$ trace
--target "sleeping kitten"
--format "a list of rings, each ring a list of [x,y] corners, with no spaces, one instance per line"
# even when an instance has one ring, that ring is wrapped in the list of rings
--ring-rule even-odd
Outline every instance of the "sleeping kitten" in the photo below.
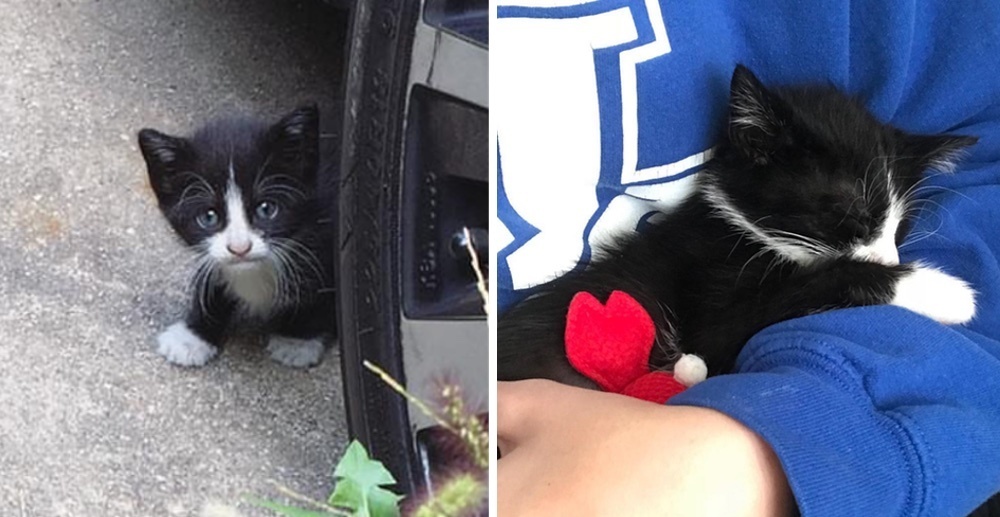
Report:
[[[568,304],[575,293],[586,290],[604,301],[614,289],[628,292],[648,310],[659,332],[650,366],[668,370],[683,352],[702,357],[711,375],[730,372],[743,345],[756,332],[779,321],[836,308],[893,303],[947,324],[965,324],[975,315],[975,293],[967,283],[927,264],[900,264],[897,247],[907,233],[925,170],[950,171],[961,150],[975,143],[975,138],[943,135],[927,136],[908,134],[879,122],[858,102],[829,87],[765,88],[749,70],[739,65],[732,77],[728,134],[714,158],[698,176],[695,193],[646,232],[624,236],[599,250],[590,265],[538,287],[533,294],[498,318],[498,379],[546,378],[590,388],[595,385],[574,370],[566,360],[563,337]],[[705,375],[696,364],[674,369],[678,377]]]
[[[233,325],[259,327],[269,334],[268,351],[274,360],[296,368],[318,364],[324,351],[324,339],[335,333],[331,267],[321,257],[332,257],[331,240],[320,221],[324,218],[317,181],[319,132],[316,106],[298,108],[273,125],[246,119],[224,119],[209,124],[189,138],[172,137],[148,128],[139,132],[138,139],[161,210],[182,240],[198,254],[193,300],[185,320],[172,325],[158,336],[158,353],[177,365],[201,366],[214,357]]]

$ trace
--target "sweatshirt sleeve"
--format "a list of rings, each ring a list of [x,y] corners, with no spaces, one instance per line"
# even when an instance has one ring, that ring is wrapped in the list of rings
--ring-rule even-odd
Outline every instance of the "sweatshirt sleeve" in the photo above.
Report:
[[[939,187],[931,198],[933,209],[918,220],[911,245],[903,246],[903,261],[923,260],[970,282],[977,291],[977,316],[965,327],[947,327],[901,308],[886,306],[838,310],[779,323],[752,337],[740,355],[736,374],[711,378],[672,399],[669,403],[713,408],[738,419],[765,439],[778,455],[803,515],[964,516],[1000,489],[1000,228],[1000,165],[980,164],[928,182]]]
[[[737,374],[711,378],[672,399],[669,403],[713,408],[736,418],[763,437],[778,455],[803,515],[965,516],[1000,487],[1000,343],[971,330],[948,328],[894,306],[836,311],[778,324],[757,335],[743,351]]]

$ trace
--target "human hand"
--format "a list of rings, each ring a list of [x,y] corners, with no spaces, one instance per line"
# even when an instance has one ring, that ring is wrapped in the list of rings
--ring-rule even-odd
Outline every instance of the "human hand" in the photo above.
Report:
[[[498,439],[502,456],[498,463],[498,512],[501,517],[618,515],[641,516],[766,516],[791,514],[793,499],[779,463],[768,445],[749,429],[724,414],[705,408],[659,405],[619,395],[571,387],[543,380],[498,383]]]

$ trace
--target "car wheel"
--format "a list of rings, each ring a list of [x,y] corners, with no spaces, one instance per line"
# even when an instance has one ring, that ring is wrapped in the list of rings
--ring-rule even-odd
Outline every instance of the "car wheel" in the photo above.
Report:
[[[433,449],[433,421],[408,407],[406,401],[363,367],[365,359],[379,366],[424,400],[435,401],[435,382],[445,376],[461,385],[468,399],[486,408],[488,389],[488,332],[469,259],[462,245],[462,227],[471,228],[481,264],[487,268],[488,194],[488,22],[486,1],[360,0],[354,6],[345,90],[343,142],[339,189],[339,312],[343,375],[350,432],[390,469],[404,493],[432,486],[437,455]]]

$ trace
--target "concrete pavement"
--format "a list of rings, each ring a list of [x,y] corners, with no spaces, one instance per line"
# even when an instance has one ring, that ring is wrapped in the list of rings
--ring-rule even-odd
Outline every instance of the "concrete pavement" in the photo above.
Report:
[[[260,344],[246,339],[228,346],[221,358],[201,369],[187,370],[168,365],[153,352],[153,336],[182,314],[188,270],[179,266],[188,258],[156,210],[135,139],[135,132],[146,125],[169,132],[185,131],[211,114],[234,110],[276,115],[302,102],[316,100],[326,109],[334,105],[347,16],[320,10],[313,3],[275,0],[152,1],[0,0],[0,249],[0,516],[136,516],[199,515],[207,503],[236,503],[242,494],[275,495],[267,480],[276,479],[307,494],[322,498],[330,485],[330,471],[346,442],[339,368],[336,351],[319,367],[303,373],[270,362]],[[268,515],[243,506],[244,515]]]

